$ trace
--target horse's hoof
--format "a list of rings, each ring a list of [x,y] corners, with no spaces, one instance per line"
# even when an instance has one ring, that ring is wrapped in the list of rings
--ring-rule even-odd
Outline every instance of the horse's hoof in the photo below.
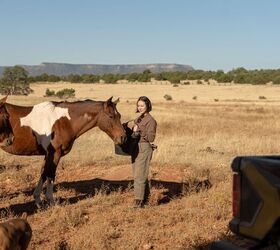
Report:
[[[58,204],[59,203],[54,201],[56,200],[47,199],[47,205],[51,207],[52,207]]]
[[[42,200],[41,199],[41,198],[36,195],[33,195],[33,196],[35,200],[35,204],[37,208],[40,208],[43,204]]]
[[[42,201],[41,202],[37,203],[39,202],[35,202],[35,205],[37,209],[43,209],[44,207],[44,205]]]

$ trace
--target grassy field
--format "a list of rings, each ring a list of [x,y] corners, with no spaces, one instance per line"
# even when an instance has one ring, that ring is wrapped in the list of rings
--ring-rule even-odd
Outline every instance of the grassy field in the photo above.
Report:
[[[279,154],[280,124],[278,117],[280,105],[280,88],[276,86],[233,85],[228,86],[188,85],[175,87],[171,85],[101,84],[33,84],[34,93],[30,96],[18,97],[12,96],[8,98],[8,102],[23,105],[32,105],[43,101],[57,99],[43,97],[47,88],[56,91],[65,88],[75,88],[77,99],[107,100],[110,96],[121,97],[118,106],[123,122],[135,118],[135,103],[139,95],[146,95],[152,100],[153,106],[152,114],[158,122],[158,128],[156,142],[158,149],[154,154],[151,166],[151,179],[174,177],[188,184],[181,194],[174,193],[166,199],[166,187],[153,185],[152,191],[151,204],[143,209],[138,210],[132,209],[133,191],[128,182],[118,183],[117,187],[129,187],[125,189],[112,191],[109,186],[99,185],[99,179],[113,172],[122,175],[129,169],[130,161],[127,157],[115,155],[113,143],[107,135],[95,128],[79,138],[75,143],[71,152],[60,161],[57,173],[55,198],[60,202],[54,207],[38,211],[30,210],[33,201],[32,192],[39,177],[42,157],[35,156],[29,157],[9,155],[2,151],[0,153],[1,164],[7,168],[0,174],[0,196],[1,220],[16,216],[26,209],[30,212],[29,221],[33,229],[33,237],[29,249],[207,249],[209,242],[224,238],[239,240],[228,231],[228,222],[231,218],[231,181],[232,175],[230,164],[233,158],[238,155]],[[207,188],[197,188],[201,181],[211,183]],[[164,98],[165,94],[172,95],[172,100],[167,102]]]

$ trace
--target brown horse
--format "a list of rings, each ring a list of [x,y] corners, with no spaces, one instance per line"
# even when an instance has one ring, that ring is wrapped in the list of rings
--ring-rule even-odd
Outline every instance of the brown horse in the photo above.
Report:
[[[37,205],[41,204],[40,194],[42,190],[44,182],[47,181],[47,187],[46,196],[50,204],[54,204],[53,191],[53,184],[55,179],[56,169],[61,157],[69,153],[75,140],[81,135],[92,128],[97,126],[109,136],[113,140],[115,144],[122,144],[126,139],[126,135],[120,120],[121,116],[117,110],[116,105],[119,100],[112,102],[112,97],[105,101],[97,101],[89,100],[73,102],[44,102],[34,106],[24,107],[6,103],[7,97],[0,99],[0,147],[6,152],[17,155],[45,155],[44,162],[42,167],[41,176],[33,194]]]
[[[25,212],[22,217],[23,218],[15,218],[0,224],[0,250],[10,250],[12,249],[25,250],[27,249],[31,239],[32,235],[32,229],[30,225],[27,220],[27,215]]]

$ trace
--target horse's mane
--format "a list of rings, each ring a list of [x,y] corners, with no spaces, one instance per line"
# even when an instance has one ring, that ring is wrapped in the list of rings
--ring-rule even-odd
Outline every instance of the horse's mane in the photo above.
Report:
[[[84,102],[99,103],[103,101],[97,101],[89,99],[87,99],[85,100],[69,101],[50,101],[54,104],[68,104],[75,103],[73,104],[78,103],[86,103]]]

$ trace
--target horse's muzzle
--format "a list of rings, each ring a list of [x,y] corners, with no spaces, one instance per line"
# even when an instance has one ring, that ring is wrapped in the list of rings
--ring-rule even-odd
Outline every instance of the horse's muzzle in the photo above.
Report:
[[[119,144],[120,145],[125,143],[127,139],[127,136],[125,135],[121,135],[123,136],[117,137],[114,139],[115,144]]]
[[[127,141],[127,137],[128,136],[124,135],[122,136],[121,137],[121,142],[122,140],[121,144],[123,144]]]

